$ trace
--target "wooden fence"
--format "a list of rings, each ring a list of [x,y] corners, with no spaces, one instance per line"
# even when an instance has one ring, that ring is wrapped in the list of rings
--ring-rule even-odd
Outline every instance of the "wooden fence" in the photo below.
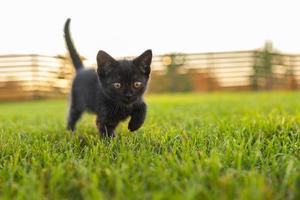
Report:
[[[268,73],[258,73],[254,66],[257,64],[257,60],[261,59],[258,55],[259,51],[237,51],[235,52],[223,52],[211,53],[189,54],[172,54],[154,57],[152,65],[152,80],[150,85],[149,92],[172,91],[167,88],[162,89],[166,84],[162,82],[166,80],[180,78],[179,81],[170,80],[169,84],[173,87],[174,91],[180,91],[180,87],[181,81],[186,80],[190,85],[186,91],[236,90],[265,89],[295,89],[299,88],[300,82],[300,55],[293,54],[269,54],[274,57],[271,58],[272,70]],[[74,71],[70,64],[69,59],[63,56],[58,56],[54,57],[39,55],[2,55],[0,58],[0,100],[23,99],[64,96],[68,93]],[[177,67],[175,71],[178,76],[171,73],[171,67]],[[179,89],[174,88],[174,84],[179,84]],[[262,68],[265,66],[257,66]],[[179,57],[178,63],[176,63]]]
[[[72,75],[72,71],[69,64],[65,58],[59,56],[55,57],[39,55],[2,55],[0,58],[0,100],[21,99],[27,99],[47,97],[56,97],[61,96],[67,94],[70,84],[70,80]]]

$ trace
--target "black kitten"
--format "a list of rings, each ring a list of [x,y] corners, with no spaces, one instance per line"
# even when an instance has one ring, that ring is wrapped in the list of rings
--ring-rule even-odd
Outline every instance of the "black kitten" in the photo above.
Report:
[[[148,50],[138,57],[131,61],[125,60],[121,60],[117,61],[105,52],[100,50],[97,55],[97,63],[98,67],[96,71],[92,69],[84,69],[83,64],[72,42],[69,31],[70,18],[68,19],[65,24],[64,28],[66,43],[74,66],[76,70],[76,75],[73,81],[71,92],[71,101],[67,129],[74,131],[76,123],[85,110],[91,111],[97,115],[97,126],[100,133],[104,136],[108,136],[113,137],[115,134],[115,129],[120,121],[124,120],[129,117],[131,117],[128,127],[129,131],[134,131],[140,128],[145,120],[146,112],[146,105],[143,99],[143,95],[145,91],[149,77],[150,71],[150,66],[152,58],[152,51]]]

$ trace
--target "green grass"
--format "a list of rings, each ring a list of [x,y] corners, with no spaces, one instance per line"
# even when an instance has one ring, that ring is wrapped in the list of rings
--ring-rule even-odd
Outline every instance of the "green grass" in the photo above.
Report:
[[[95,116],[85,114],[79,125],[75,137],[65,130],[65,121],[67,110],[67,100],[48,100],[19,103],[0,103],[0,199],[165,199],[300,199],[300,93],[281,92],[271,93],[233,93],[187,94],[147,96],[149,111],[145,125],[138,132],[131,133],[127,131],[127,123],[123,123],[117,130],[117,137],[112,140],[100,139],[94,124]]]

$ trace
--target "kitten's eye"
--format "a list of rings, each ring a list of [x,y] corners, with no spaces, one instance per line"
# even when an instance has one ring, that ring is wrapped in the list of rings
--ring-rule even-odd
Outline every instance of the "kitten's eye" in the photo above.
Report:
[[[140,88],[142,84],[143,83],[136,81],[138,82],[134,82],[134,87],[136,88]]]
[[[115,82],[117,83],[113,83],[114,88],[118,88],[117,89],[121,87],[121,83]]]

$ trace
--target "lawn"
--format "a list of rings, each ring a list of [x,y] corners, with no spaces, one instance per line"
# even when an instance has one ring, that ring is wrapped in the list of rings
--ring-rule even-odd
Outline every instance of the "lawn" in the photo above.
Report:
[[[145,97],[148,103],[149,113],[145,124],[138,132],[130,133],[127,129],[127,122],[122,123],[117,130],[117,137],[113,139],[101,139],[94,124],[96,118],[86,113],[78,125],[77,133],[73,135],[65,130],[65,120],[68,107],[66,99],[56,100],[43,100],[28,102],[0,103],[0,199],[170,199],[300,199],[300,92],[263,92],[261,93],[229,93],[150,95]]]

